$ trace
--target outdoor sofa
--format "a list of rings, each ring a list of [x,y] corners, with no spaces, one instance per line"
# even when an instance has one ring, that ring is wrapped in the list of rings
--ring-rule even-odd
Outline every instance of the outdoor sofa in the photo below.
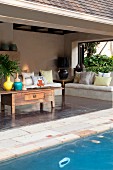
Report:
[[[55,95],[61,95],[62,93],[62,88],[58,88],[61,87],[61,83],[54,83],[53,80],[52,70],[48,70],[50,71],[44,71],[43,70],[42,75],[37,74],[33,73],[35,72],[27,73],[22,72],[22,77],[23,85],[24,85],[26,89],[31,89],[46,88],[53,87],[55,88],[54,93],[55,91]],[[38,80],[42,80],[43,85],[42,86],[38,86],[37,83],[38,85]]]
[[[98,99],[108,101],[113,101],[113,73],[112,71],[110,77],[112,77],[111,81],[109,86],[99,85],[94,85],[94,83],[92,84],[74,83],[76,82],[66,84],[65,87],[65,95],[69,95],[74,96],[82,97],[94,99]]]

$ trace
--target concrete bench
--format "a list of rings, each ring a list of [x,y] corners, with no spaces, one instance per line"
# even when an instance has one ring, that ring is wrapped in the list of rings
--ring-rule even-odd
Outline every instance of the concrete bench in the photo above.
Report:
[[[113,101],[113,86],[102,86],[88,85],[76,83],[69,83],[65,85],[65,95],[69,95],[74,96],[82,97],[94,99],[97,99],[109,101]]]

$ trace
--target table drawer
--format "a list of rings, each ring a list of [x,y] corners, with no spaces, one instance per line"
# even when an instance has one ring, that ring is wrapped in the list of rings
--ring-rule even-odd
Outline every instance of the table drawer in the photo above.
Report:
[[[31,100],[44,99],[44,93],[40,93],[36,94],[37,93],[33,93],[31,94],[25,94],[25,100],[28,100],[26,101]]]

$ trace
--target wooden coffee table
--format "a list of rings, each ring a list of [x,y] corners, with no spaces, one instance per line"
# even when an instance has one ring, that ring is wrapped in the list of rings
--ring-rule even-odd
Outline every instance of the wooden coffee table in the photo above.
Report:
[[[7,105],[11,106],[11,111],[12,115],[15,115],[15,107],[21,105],[31,104],[38,103],[43,104],[45,102],[51,102],[51,106],[52,108],[55,107],[55,103],[54,90],[55,88],[50,87],[50,88],[31,89],[23,91],[0,91],[1,97],[1,108],[2,114],[5,110],[5,105]],[[40,106],[42,106],[41,104]]]

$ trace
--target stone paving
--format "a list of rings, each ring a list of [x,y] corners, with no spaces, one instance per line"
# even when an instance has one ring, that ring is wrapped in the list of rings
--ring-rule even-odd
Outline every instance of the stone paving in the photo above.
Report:
[[[94,134],[113,128],[113,108],[105,110],[103,110],[76,116],[62,119],[45,123],[43,123],[27,126],[17,128],[0,132],[0,161],[6,160],[12,158],[20,156],[24,154],[29,153],[43,149],[68,142],[74,140],[79,139],[77,138],[83,137]]]

